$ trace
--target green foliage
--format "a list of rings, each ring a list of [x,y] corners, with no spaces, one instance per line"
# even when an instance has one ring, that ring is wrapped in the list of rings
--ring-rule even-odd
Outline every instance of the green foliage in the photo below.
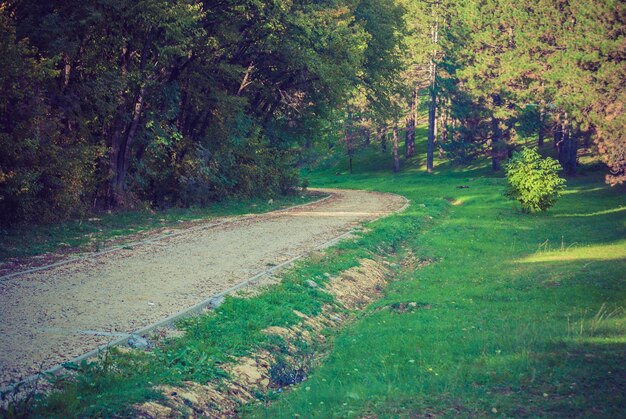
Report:
[[[509,188],[506,194],[512,198],[517,200],[521,203],[523,212],[531,212],[544,211],[553,206],[564,188],[565,182],[558,174],[562,168],[557,161],[549,157],[543,157],[534,149],[525,147],[522,151],[514,153],[505,168]]]
[[[90,146],[83,139],[68,137],[59,132],[58,126],[62,121],[52,112],[52,108],[41,87],[55,75],[54,66],[55,59],[39,59],[36,49],[29,45],[27,40],[19,40],[16,35],[15,21],[3,3],[0,7],[0,93],[0,226],[19,221],[51,222],[70,216],[81,216],[87,208],[88,198],[84,192],[93,186],[94,178],[93,162],[98,158],[100,150]]]
[[[337,137],[338,112],[358,85],[364,87],[385,97],[400,66],[398,51],[403,10],[395,2],[336,0],[285,2],[281,0],[205,2],[197,0],[120,0],[44,2],[33,0],[12,0],[0,5],[0,90],[0,223],[4,226],[22,222],[61,220],[102,210],[205,205],[230,197],[259,197],[293,193],[298,181],[294,170],[300,145],[311,151],[313,143]]]
[[[296,341],[290,343],[294,346],[293,350],[288,350],[286,345],[276,345],[273,351],[274,360],[270,368],[269,373],[272,384],[282,388],[298,384],[305,380],[313,366],[316,354],[320,350],[315,343],[311,344],[300,336],[296,336]]]
[[[441,93],[448,100],[440,101],[438,112],[450,118],[457,133],[459,124],[474,135],[444,137],[443,142],[474,142],[485,145],[482,151],[490,153],[496,170],[507,153],[519,146],[519,139],[544,134],[548,127],[558,134],[555,142],[559,151],[559,160],[568,175],[576,173],[578,147],[584,146],[606,163],[609,169],[606,179],[609,184],[618,184],[626,180],[625,134],[624,85],[626,66],[622,51],[625,4],[611,0],[575,0],[566,2],[502,0],[469,0],[450,4],[448,15],[441,32],[441,44],[444,51],[439,76],[445,86]],[[587,134],[596,146],[579,144]],[[485,109],[479,115],[467,111],[474,108]],[[528,119],[533,111],[537,112],[535,120]]]

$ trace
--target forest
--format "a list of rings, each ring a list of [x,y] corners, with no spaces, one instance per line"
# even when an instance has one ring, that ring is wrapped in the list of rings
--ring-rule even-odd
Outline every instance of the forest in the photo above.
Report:
[[[606,182],[614,186],[626,180],[625,54],[626,4],[616,0],[427,0],[135,0],[55,1],[12,0],[0,2],[0,223],[5,227],[20,223],[49,223],[108,210],[202,206],[230,197],[266,197],[289,193],[301,184],[297,170],[332,152],[349,156],[375,141],[395,154],[394,171],[401,171],[399,154],[414,155],[415,124],[428,123],[427,170],[432,172],[434,154],[465,165],[488,155],[496,172],[520,145],[552,141],[565,175],[574,175],[581,152],[599,156],[606,168]],[[398,142],[404,140],[406,148],[399,151]]]
[[[396,417],[624,417],[626,401],[626,1],[617,0],[0,0],[0,418],[137,417],[381,418]]]

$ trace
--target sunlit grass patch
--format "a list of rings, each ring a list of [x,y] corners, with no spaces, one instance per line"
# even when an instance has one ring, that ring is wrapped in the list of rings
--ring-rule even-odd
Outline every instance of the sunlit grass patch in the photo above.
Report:
[[[626,240],[617,243],[596,245],[591,245],[581,246],[575,243],[553,250],[549,243],[541,246],[541,250],[536,253],[522,258],[517,261],[524,263],[554,262],[575,261],[603,261],[620,260],[626,264]]]

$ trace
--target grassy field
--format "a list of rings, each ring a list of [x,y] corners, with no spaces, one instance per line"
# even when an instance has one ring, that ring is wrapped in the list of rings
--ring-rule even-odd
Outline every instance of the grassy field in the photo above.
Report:
[[[288,326],[298,323],[294,308],[308,315],[318,315],[330,295],[305,285],[308,278],[324,283],[326,274],[334,275],[357,264],[358,258],[382,256],[397,263],[396,280],[384,291],[384,297],[359,314],[347,328],[329,332],[323,363],[313,368],[305,382],[284,391],[258,395],[259,402],[246,406],[240,414],[251,417],[364,417],[477,416],[576,416],[621,417],[626,408],[626,190],[604,186],[601,173],[591,172],[568,181],[568,189],[556,206],[545,214],[522,215],[518,204],[503,197],[505,181],[480,164],[467,168],[439,165],[433,175],[424,174],[420,157],[404,163],[401,174],[391,175],[391,157],[372,150],[355,159],[353,175],[347,174],[347,164],[306,174],[313,186],[352,188],[399,193],[413,201],[405,212],[368,224],[369,231],[289,270],[281,283],[252,299],[229,298],[217,311],[179,324],[187,332],[184,338],[158,342],[152,353],[111,353],[104,363],[76,366],[80,371],[75,380],[59,380],[60,391],[27,406],[17,405],[2,414],[59,417],[131,415],[130,404],[161,397],[153,387],[158,384],[216,380],[223,376],[221,364],[258,348],[276,348],[276,342],[261,331],[270,326]],[[419,270],[401,268],[402,256],[411,253],[434,262]],[[417,304],[410,310],[393,309],[411,301]]]
[[[348,175],[345,167],[309,174],[313,186],[371,189],[402,194],[414,202],[410,210],[380,224],[434,217],[432,228],[425,225],[402,244],[417,254],[437,261],[418,271],[402,271],[401,280],[388,287],[384,298],[371,306],[360,319],[338,336],[326,362],[295,390],[281,396],[277,402],[248,409],[245,415],[259,417],[375,417],[474,416],[623,417],[626,405],[626,189],[605,186],[600,173],[590,173],[569,180],[566,193],[554,208],[544,214],[522,215],[517,204],[503,198],[504,181],[482,167],[462,168],[441,165],[432,176],[423,173],[420,159],[405,164],[402,174],[390,175],[391,163],[367,154],[356,160],[354,175]],[[386,308],[405,302],[417,302],[417,309],[402,314]]]

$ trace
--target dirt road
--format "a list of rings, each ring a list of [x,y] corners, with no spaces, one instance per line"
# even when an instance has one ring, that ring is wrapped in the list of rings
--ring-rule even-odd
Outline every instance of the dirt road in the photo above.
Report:
[[[156,322],[204,300],[273,266],[309,251],[366,221],[374,219],[400,209],[407,202],[400,196],[361,191],[333,190],[331,199],[282,212],[263,214],[202,229],[197,228],[176,236],[55,267],[0,280],[0,387],[78,356],[114,339]]]

